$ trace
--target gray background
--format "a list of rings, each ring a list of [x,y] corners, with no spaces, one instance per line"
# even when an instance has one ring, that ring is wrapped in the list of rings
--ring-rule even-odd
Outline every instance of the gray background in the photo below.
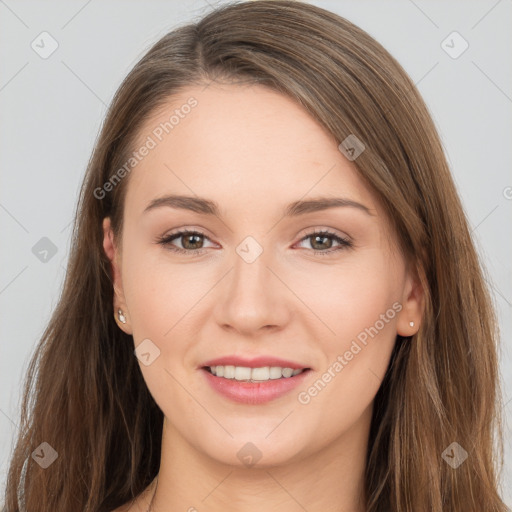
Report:
[[[153,42],[175,27],[210,11],[215,2],[147,1],[29,1],[0,0],[0,224],[3,241],[0,256],[0,308],[2,325],[0,347],[0,489],[3,493],[8,460],[17,427],[21,383],[30,357],[58,298],[67,260],[71,222],[81,180],[107,105],[123,78]],[[511,275],[512,149],[512,33],[510,27],[512,0],[468,1],[326,1],[310,2],[342,15],[370,33],[396,57],[418,86],[429,107],[441,137],[473,231],[474,240],[488,270],[502,332],[501,365],[506,425],[505,469],[503,477],[503,496],[509,507],[512,503],[512,357],[511,329],[512,283]],[[455,59],[447,53],[441,43],[455,30],[469,43],[469,48]],[[58,43],[58,49],[45,60],[31,48],[46,30]],[[45,236],[55,245],[56,253],[34,255],[33,248]],[[452,53],[460,51],[463,43],[451,36],[447,41]]]

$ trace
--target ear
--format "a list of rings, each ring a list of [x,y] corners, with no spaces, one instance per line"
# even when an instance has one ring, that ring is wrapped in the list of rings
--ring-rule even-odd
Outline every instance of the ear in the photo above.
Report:
[[[104,232],[103,245],[104,251],[111,263],[111,272],[114,290],[113,313],[117,324],[126,334],[133,334],[128,309],[125,300],[122,282],[122,275],[120,261],[121,261],[119,249],[116,247],[113,230],[112,230],[110,218],[106,217],[103,221],[103,234]],[[125,319],[125,324],[120,320]],[[121,309],[121,314],[118,313]]]
[[[400,336],[407,337],[412,336],[418,332],[422,320],[424,303],[424,291],[419,278],[415,271],[409,271],[406,278],[401,304],[402,304],[402,309],[397,317],[397,332]]]

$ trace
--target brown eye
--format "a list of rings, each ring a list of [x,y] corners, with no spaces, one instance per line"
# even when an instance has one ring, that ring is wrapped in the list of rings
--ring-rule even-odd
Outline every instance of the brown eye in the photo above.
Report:
[[[310,238],[312,247],[318,250],[331,248],[332,244],[333,244],[333,240],[331,237],[324,235],[312,235],[308,238]]]
[[[191,254],[202,252],[204,240],[209,238],[204,234],[197,231],[180,231],[163,237],[157,241],[158,243],[173,251],[183,253],[193,253]],[[174,240],[181,240],[181,247],[175,245]]]
[[[349,240],[329,231],[318,231],[307,234],[300,242],[309,241],[314,253],[320,255],[330,254],[337,251],[352,247],[353,243]],[[333,248],[333,243],[336,242],[339,246]]]
[[[180,238],[182,238],[182,245],[185,249],[189,249],[193,250],[201,248],[199,245],[202,245],[202,235],[195,233],[191,233],[189,234],[181,235]]]

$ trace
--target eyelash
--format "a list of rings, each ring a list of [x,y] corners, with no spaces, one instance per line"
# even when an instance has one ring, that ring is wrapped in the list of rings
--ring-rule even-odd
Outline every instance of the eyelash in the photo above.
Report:
[[[194,230],[183,230],[161,237],[157,241],[157,243],[166,247],[167,249],[177,253],[191,255],[200,255],[207,249],[203,248],[187,250],[171,245],[171,241],[186,235],[197,235],[208,238],[204,233]],[[340,250],[348,249],[353,247],[353,243],[349,239],[340,237],[340,236],[328,230],[323,230],[319,231],[314,231],[305,235],[299,242],[301,242],[313,236],[321,236],[331,238],[341,245],[338,247],[325,250],[324,251],[312,249],[314,255],[322,256],[331,254]]]

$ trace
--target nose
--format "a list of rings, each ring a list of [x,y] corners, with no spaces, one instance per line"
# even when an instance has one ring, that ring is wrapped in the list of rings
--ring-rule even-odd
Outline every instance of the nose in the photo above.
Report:
[[[289,301],[292,294],[278,277],[276,270],[263,251],[254,261],[250,262],[237,254],[233,260],[233,267],[223,280],[222,286],[217,290],[216,303],[214,311],[215,320],[223,329],[235,331],[246,336],[257,335],[259,331],[266,331],[272,328],[277,330],[283,328],[289,320],[291,313]]]

